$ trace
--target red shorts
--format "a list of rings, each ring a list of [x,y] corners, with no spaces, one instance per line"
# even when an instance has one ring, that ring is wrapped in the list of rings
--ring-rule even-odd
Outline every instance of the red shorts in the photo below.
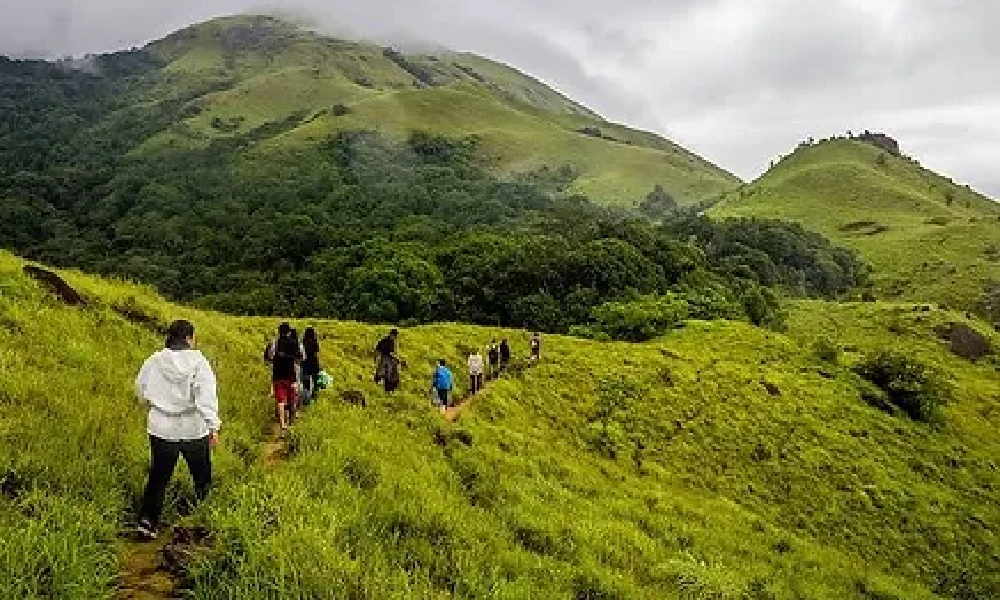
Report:
[[[277,404],[291,405],[297,398],[294,381],[275,381],[273,384],[273,396]]]

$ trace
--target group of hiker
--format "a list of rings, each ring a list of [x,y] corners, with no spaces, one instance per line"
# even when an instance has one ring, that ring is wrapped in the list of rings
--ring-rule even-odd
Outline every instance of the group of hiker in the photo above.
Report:
[[[277,335],[265,348],[264,360],[271,365],[272,377],[272,395],[275,401],[277,418],[282,436],[297,416],[300,409],[310,404],[317,393],[328,385],[329,379],[322,370],[319,361],[320,347],[315,329],[311,327],[306,329],[300,342],[297,330],[288,323],[280,323]]]
[[[150,443],[151,462],[141,504],[137,526],[138,533],[145,539],[155,539],[168,485],[180,457],[184,458],[194,482],[196,500],[206,498],[212,479],[211,451],[219,442],[221,423],[219,415],[216,377],[207,359],[196,347],[195,326],[188,321],[179,319],[169,326],[164,347],[145,361],[136,377],[136,394],[147,407],[147,431]],[[314,328],[305,329],[301,339],[289,323],[281,323],[275,338],[265,347],[264,360],[271,365],[271,389],[282,436],[301,409],[313,401],[317,393],[329,384],[329,376],[321,369],[319,340]],[[488,345],[486,361],[477,349],[468,356],[469,389],[472,396],[482,390],[486,379],[499,377],[511,365],[511,346],[506,338],[499,343],[495,339]],[[375,346],[375,382],[391,393],[400,386],[400,367],[406,365],[397,354],[398,329],[393,329]],[[443,411],[452,405],[453,376],[445,360],[440,359],[434,371],[431,384],[432,403]],[[530,341],[530,360],[539,360],[541,355],[541,336],[535,332]]]
[[[487,374],[487,363],[478,349],[473,351],[468,357],[467,362],[469,381],[469,395],[474,396],[482,390],[487,379],[494,379],[498,377],[509,368],[511,359],[511,347],[507,339],[503,339],[499,344],[494,338],[488,346],[487,353],[489,371]],[[453,386],[453,375],[447,364],[446,360],[440,358],[432,376],[430,393],[432,404],[443,412],[455,405],[452,394]],[[530,344],[531,351],[530,360],[540,360],[541,346],[541,335],[536,333],[531,337]]]

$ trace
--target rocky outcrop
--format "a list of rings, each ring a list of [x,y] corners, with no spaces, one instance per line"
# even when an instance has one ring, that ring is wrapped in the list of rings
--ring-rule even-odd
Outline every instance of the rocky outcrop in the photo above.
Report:
[[[894,156],[901,156],[901,152],[899,144],[895,139],[886,134],[878,132],[871,132],[866,130],[864,132],[854,136],[851,139],[871,144],[884,150]]]

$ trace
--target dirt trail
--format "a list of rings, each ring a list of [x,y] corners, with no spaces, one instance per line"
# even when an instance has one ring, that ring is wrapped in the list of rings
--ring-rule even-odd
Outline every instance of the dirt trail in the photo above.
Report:
[[[282,437],[282,433],[279,424],[275,422],[271,426],[269,434],[263,443],[262,451],[264,464],[267,470],[271,470],[286,459],[288,455],[286,440]]]
[[[503,371],[497,374],[490,374],[484,377],[484,383],[482,389],[475,395],[468,393],[463,396],[444,411],[443,415],[448,422],[454,422],[466,410],[471,407],[473,399],[488,392],[492,382],[507,376],[519,374],[537,365],[539,363],[530,359],[526,359],[518,362],[513,363]]]
[[[208,540],[208,532],[180,525],[163,531],[156,541],[142,541],[136,538],[127,543],[119,574],[116,598],[120,600],[171,600],[184,598],[183,579],[180,575],[183,571],[185,562],[190,559],[191,554],[205,548]],[[286,442],[277,423],[273,423],[267,436],[262,443],[261,454],[265,469],[271,470],[288,458],[288,451]]]
[[[117,599],[122,600],[156,600],[180,598],[180,580],[166,568],[164,553],[167,543],[165,535],[158,540],[150,542],[131,541],[121,565],[122,570],[119,577]]]
[[[181,570],[184,557],[204,543],[207,534],[196,534],[193,542],[190,529],[179,526],[162,532],[157,540],[149,542],[135,539],[128,542],[121,565],[116,596],[117,600],[171,600],[183,598]],[[261,454],[265,469],[271,471],[288,458],[288,446],[277,423],[273,423],[261,446]],[[502,373],[485,377],[483,389],[475,396],[487,393],[495,380],[520,373],[538,364],[529,360],[513,363]],[[446,421],[454,422],[462,412],[471,407],[474,395],[466,394],[444,412]]]

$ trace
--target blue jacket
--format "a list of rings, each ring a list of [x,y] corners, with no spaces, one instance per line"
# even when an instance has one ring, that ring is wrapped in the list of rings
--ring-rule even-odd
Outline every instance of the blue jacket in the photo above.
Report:
[[[432,385],[435,389],[444,390],[452,390],[452,372],[446,367],[442,366],[438,366],[434,373],[432,381]]]

